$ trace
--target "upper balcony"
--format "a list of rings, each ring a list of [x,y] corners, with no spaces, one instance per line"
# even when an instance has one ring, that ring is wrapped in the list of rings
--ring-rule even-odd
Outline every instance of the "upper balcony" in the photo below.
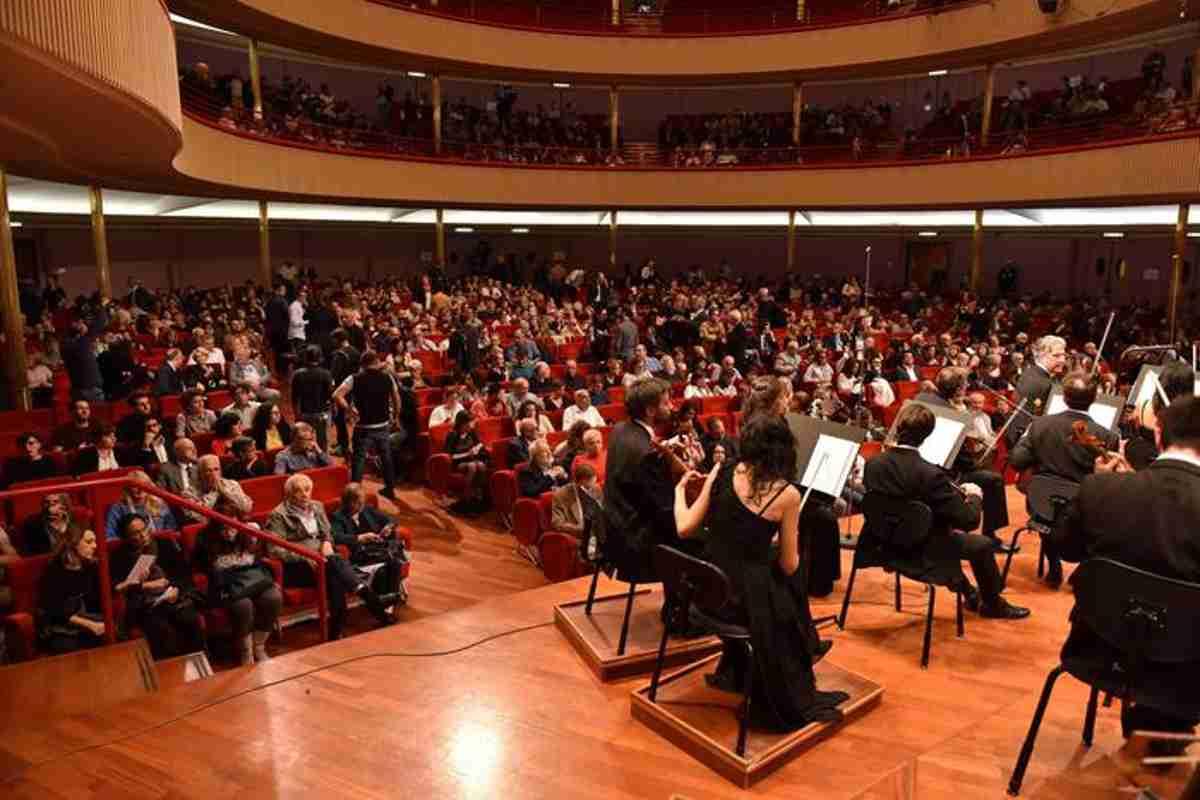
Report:
[[[709,85],[857,79],[1006,62],[1084,48],[1163,29],[1191,17],[1200,0],[1070,0],[1058,14],[1044,14],[1033,0],[1007,0],[989,3],[966,0],[932,9],[915,8],[833,24],[818,16],[812,24],[761,29],[753,0],[740,18],[755,31],[729,30],[725,22],[706,24],[720,31],[629,35],[628,23],[590,31],[560,31],[484,18],[499,5],[490,0],[438,0],[438,12],[421,4],[430,0],[401,5],[391,0],[339,0],[319,3],[290,0],[171,0],[172,9],[189,17],[282,46],[347,61],[491,80],[556,81],[621,85]],[[474,18],[454,16],[458,12],[474,13]]]

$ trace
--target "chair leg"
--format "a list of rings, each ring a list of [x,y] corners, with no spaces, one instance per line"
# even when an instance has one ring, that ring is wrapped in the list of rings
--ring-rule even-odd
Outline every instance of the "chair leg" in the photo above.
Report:
[[[837,625],[840,630],[844,630],[854,584],[855,578],[857,571],[857,566],[853,565],[848,581],[841,611],[837,621]]]
[[[747,639],[745,643],[747,653],[745,691],[745,696],[743,700],[736,751],[738,757],[744,757],[746,745],[751,709],[754,673],[756,669],[753,647]]]
[[[957,638],[963,638],[965,634],[964,625],[964,604],[962,592],[956,592],[956,612]]]
[[[1014,532],[1006,558],[1004,567],[1002,571],[1002,588],[1007,586],[1007,581],[1014,554],[1018,544],[1019,538],[1025,529],[1020,527]]]
[[[630,585],[619,641],[617,656],[624,655],[631,615],[637,583],[631,583]]]
[[[1091,690],[1086,712],[1082,740],[1084,745],[1090,747],[1093,743],[1095,723],[1099,696],[1099,689],[1094,686]]]
[[[662,671],[668,637],[668,627],[664,625],[657,656],[648,695],[649,702],[654,703],[656,699],[656,694]]]
[[[1109,708],[1112,706],[1114,698],[1113,693],[1105,692],[1103,700],[1103,705],[1105,708]]]
[[[927,619],[926,623],[921,661],[921,668],[927,668],[929,662],[931,646],[931,639],[936,593],[936,588],[931,585],[929,587],[929,599]]]
[[[585,615],[591,615],[599,577],[601,570],[598,563],[594,570],[585,607]]]
[[[1045,572],[1046,560],[1044,544],[1044,539],[1039,536],[1039,554],[1037,572],[1037,576],[1039,579],[1043,577]]]
[[[1048,675],[1026,738],[1024,742],[1008,786],[1008,794],[1015,797],[1019,794],[1028,765],[1032,755],[1037,735],[1054,686],[1058,678],[1063,674],[1064,670],[1061,665],[1051,671]]]
[[[901,586],[901,577],[899,572],[895,572],[895,608],[897,612],[902,611]]]

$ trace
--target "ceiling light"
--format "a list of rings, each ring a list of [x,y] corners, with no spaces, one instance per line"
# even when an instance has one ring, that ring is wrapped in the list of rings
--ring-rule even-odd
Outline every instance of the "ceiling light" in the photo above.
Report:
[[[1105,232],[1102,234],[1104,238],[1115,239],[1119,239],[1124,238],[1125,234],[1122,232]]]
[[[172,12],[168,14],[170,19],[174,23],[197,28],[229,36],[237,36],[233,32],[200,22]]]
[[[940,234],[935,231],[922,231],[918,233],[918,237],[936,237]]]
[[[23,223],[18,221],[10,221],[10,227],[13,228],[18,228],[23,226]]]
[[[948,69],[929,70],[928,75],[931,77],[938,77],[943,76],[948,74]]]
[[[456,227],[452,230],[456,233],[474,233],[475,229],[471,227]]]
[[[426,78],[427,76],[425,72],[415,71],[408,71],[407,74],[409,77],[416,78]]]
[[[511,229],[511,233],[518,234],[522,234],[529,233],[530,229],[527,227],[515,227]]]
[[[1200,238],[1200,232],[1190,232],[1187,234],[1188,238]]]
[[[571,84],[567,82],[553,82],[552,85],[553,88],[562,89],[567,89],[571,88]]]

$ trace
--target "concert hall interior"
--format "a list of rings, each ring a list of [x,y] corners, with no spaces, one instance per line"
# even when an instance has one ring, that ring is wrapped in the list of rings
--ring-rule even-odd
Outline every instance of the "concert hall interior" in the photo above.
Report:
[[[150,797],[710,798],[1200,800],[1200,283],[1193,202],[1200,202],[1200,4],[1190,0],[6,0],[0,3],[0,702],[0,796],[17,798]]]

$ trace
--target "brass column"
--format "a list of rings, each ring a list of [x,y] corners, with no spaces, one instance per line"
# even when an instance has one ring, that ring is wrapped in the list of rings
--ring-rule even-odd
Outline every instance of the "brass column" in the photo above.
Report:
[[[431,79],[431,95],[434,153],[440,155],[442,151],[442,99],[440,75],[433,75]]]
[[[260,67],[257,41],[250,38],[248,46],[250,77],[254,103],[253,113],[256,119],[261,119],[263,114]]]
[[[269,291],[272,286],[272,271],[270,253],[269,218],[268,202],[264,200],[259,200],[259,280],[265,290]]]
[[[103,207],[102,188],[93,185],[89,187],[89,191],[93,240],[96,262],[97,280],[98,288],[102,297],[111,298],[111,284],[110,267]]]
[[[794,146],[799,146],[801,141],[801,125],[803,102],[803,88],[801,82],[794,82],[793,87],[792,110],[792,142]]]
[[[617,210],[613,209],[610,214],[609,227],[609,259],[610,275],[616,275],[617,255]]]
[[[984,147],[988,146],[992,120],[992,109],[994,101],[995,79],[995,63],[987,64],[985,83],[985,88],[982,115],[980,146]]]
[[[446,257],[446,245],[444,219],[444,212],[442,208],[436,208],[435,229],[436,238],[435,247],[435,264],[444,268]]]
[[[1177,330],[1177,306],[1182,284],[1182,270],[1187,248],[1187,229],[1189,214],[1189,204],[1183,203],[1179,207],[1174,239],[1174,250],[1168,302],[1168,324],[1171,340],[1174,344]]]
[[[610,87],[609,103],[610,109],[610,149],[615,155],[619,146],[619,100],[618,89],[615,85]]]
[[[984,255],[983,209],[976,209],[974,213],[973,240],[973,253],[969,283],[969,288],[972,293],[978,293],[982,275]]]
[[[9,216],[7,193],[7,178],[5,168],[0,164],[0,313],[3,317],[3,329],[7,345],[8,356],[4,360],[11,404],[14,409],[25,411],[31,407],[27,386],[26,355],[24,344],[24,320],[20,310],[14,246]]]
[[[795,247],[796,243],[795,228],[796,211],[793,209],[788,211],[787,244],[786,259],[787,269],[789,273],[793,271],[795,267]]]
[[[622,23],[621,0],[612,0],[611,22],[614,27],[619,27]]]
[[[797,0],[796,20],[803,22],[806,17],[806,0]]]

